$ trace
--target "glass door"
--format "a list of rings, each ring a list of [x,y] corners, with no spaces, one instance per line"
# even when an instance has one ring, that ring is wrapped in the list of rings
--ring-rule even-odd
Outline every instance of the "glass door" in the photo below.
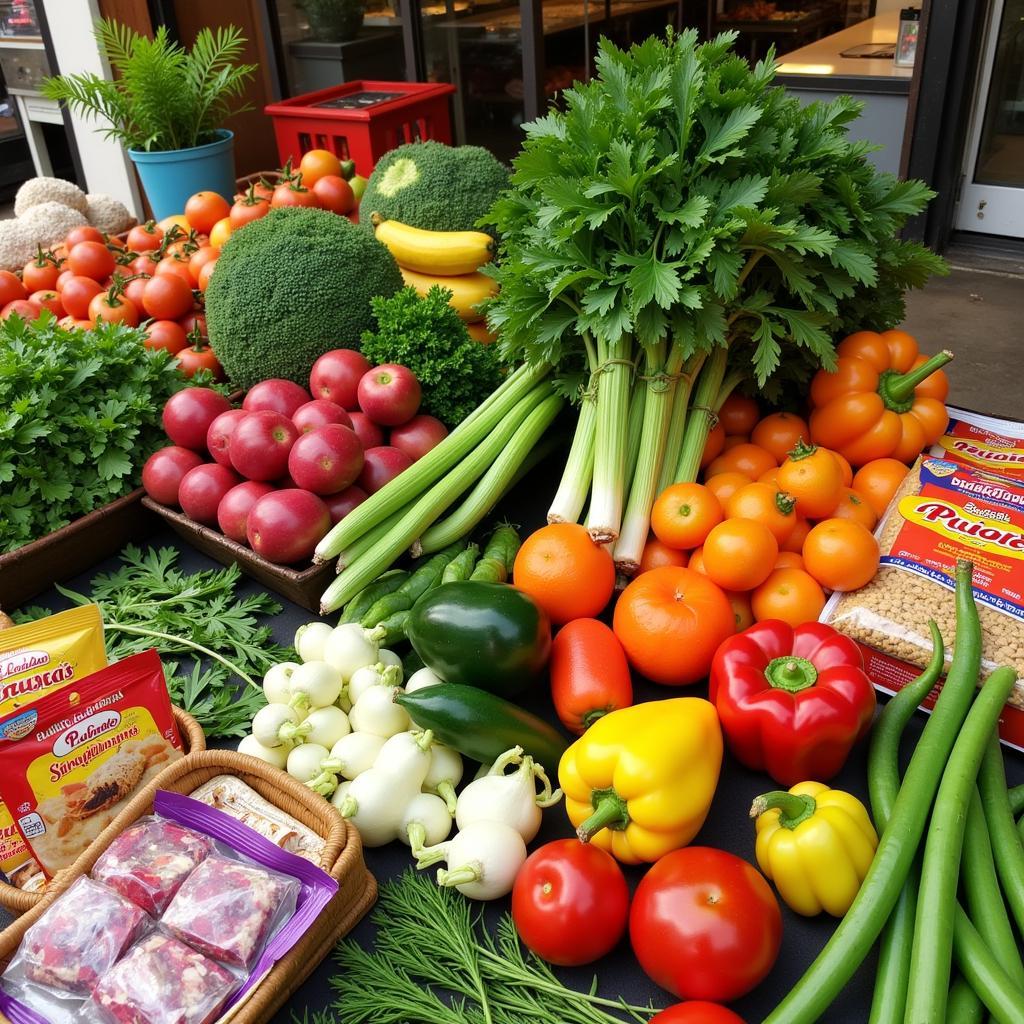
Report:
[[[957,218],[957,227],[961,230],[1024,238],[1024,0],[995,0],[986,39],[973,119],[966,154],[965,175]]]

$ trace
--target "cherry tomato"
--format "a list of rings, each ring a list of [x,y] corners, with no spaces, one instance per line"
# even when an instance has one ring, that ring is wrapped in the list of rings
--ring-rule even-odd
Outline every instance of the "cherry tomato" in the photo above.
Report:
[[[713,493],[719,501],[723,508],[727,505],[732,496],[743,487],[753,482],[752,478],[745,474],[733,471],[721,473],[707,479],[706,484],[707,489]]]
[[[192,311],[177,320],[185,331],[187,335],[192,335],[194,331],[198,330],[198,336],[205,339],[208,335],[206,316],[201,312]]]
[[[700,468],[704,469],[721,454],[725,444],[726,436],[724,427],[719,421],[709,433],[701,458]]]
[[[270,209],[269,201],[254,194],[251,197],[247,195],[234,203],[229,214],[229,222],[232,230],[236,230],[266,215]]]
[[[194,287],[198,286],[200,272],[205,265],[217,259],[219,251],[211,246],[202,246],[193,253],[188,261],[188,270],[191,277],[191,281]]]
[[[186,202],[184,213],[188,222],[196,231],[208,234],[219,220],[228,216],[230,209],[230,203],[218,193],[211,191],[200,191],[191,196]]]
[[[771,484],[760,482],[754,482],[741,488],[730,497],[725,506],[727,517],[735,519],[747,519],[763,523],[769,528],[780,545],[785,542],[796,524],[795,505],[794,499]]]
[[[853,479],[853,489],[870,503],[879,518],[884,514],[886,509],[908,472],[908,467],[897,459],[889,458],[883,458],[869,461],[859,469]]]
[[[149,254],[144,254],[137,257],[129,264],[128,268],[132,274],[145,274],[151,276],[155,275],[158,264],[158,261],[153,259]]]
[[[811,524],[808,520],[798,517],[792,532],[785,542],[781,546],[781,550],[789,552],[802,553],[804,542],[811,528]]]
[[[632,704],[632,684],[629,667],[622,646],[612,630],[601,621],[590,618],[579,618],[571,621],[558,631],[552,644],[549,668],[550,672],[552,701],[561,722],[571,732],[580,736],[597,719],[607,713]]]
[[[727,435],[724,440],[723,445],[723,452],[727,452],[740,445],[750,444],[750,436],[747,434],[737,434],[735,435]]]
[[[68,314],[78,319],[84,319],[88,317],[89,304],[94,296],[103,292],[103,287],[95,280],[90,277],[75,275],[65,280],[60,292],[61,300],[63,305]]]
[[[649,1024],[744,1024],[744,1020],[732,1011],[718,1004],[704,1001],[690,1001],[665,1008],[650,1019]]]
[[[516,878],[512,893],[512,918],[520,937],[526,946],[545,961],[561,966],[576,966],[589,963],[611,952],[624,934],[629,914],[629,892],[623,873],[614,858],[599,847],[573,839],[562,839],[543,845],[528,857]]]
[[[41,252],[38,256],[28,262],[23,269],[22,276],[23,285],[27,291],[32,292],[44,290],[55,290],[61,271],[61,265],[57,258]]]
[[[89,319],[95,324],[101,322],[125,324],[132,327],[138,326],[140,317],[138,311],[132,302],[124,297],[112,294],[113,290],[97,294],[90,302],[88,309]]]
[[[145,347],[153,349],[161,349],[176,354],[188,345],[185,331],[177,321],[169,320],[155,320],[148,323],[145,328],[147,336],[144,342]]]
[[[659,540],[666,545],[682,549],[692,549],[701,545],[710,532],[723,518],[722,506],[715,494],[704,485],[692,483],[671,484],[657,498],[651,511],[651,528]]]
[[[152,219],[144,224],[137,225],[130,229],[127,238],[127,248],[133,252],[142,253],[158,249],[163,237],[163,232]]]
[[[59,293],[53,289],[41,289],[33,292],[28,298],[30,302],[34,302],[42,308],[48,309],[59,319],[66,315],[66,311],[63,306]]]
[[[341,176],[341,164],[339,158],[332,152],[322,149],[312,149],[303,154],[298,168],[302,182],[307,188],[312,188],[316,182],[327,176]]]
[[[269,203],[273,195],[275,185],[269,183],[262,179],[249,186],[255,196],[265,199]]]
[[[197,372],[202,369],[210,371],[218,381],[223,379],[223,369],[209,345],[202,341],[183,349],[177,353],[179,368],[184,375],[191,378]]]
[[[823,587],[835,591],[856,590],[870,581],[877,571],[879,562],[879,547],[872,533],[858,522],[839,518],[830,518],[818,523],[808,534],[803,546],[803,557],[806,569]]]
[[[114,271],[116,264],[113,254],[109,250],[102,242],[92,241],[81,241],[71,247],[68,257],[68,266],[75,274],[91,278],[99,282],[110,276]]]
[[[735,632],[741,632],[754,623],[755,619],[751,604],[750,598],[747,593],[732,591],[724,591],[727,598],[732,608],[735,622]]]
[[[83,225],[71,229],[65,237],[64,244],[65,249],[69,252],[76,245],[80,242],[86,241],[100,243],[104,243],[105,241],[103,233],[93,226],[87,225]]]
[[[688,557],[686,552],[668,546],[664,544],[654,536],[650,536],[645,545],[640,564],[640,573],[666,565],[688,566]]]
[[[817,581],[802,568],[780,568],[776,567],[764,582],[751,593],[751,606],[755,620],[779,619],[794,627],[803,623],[817,620],[825,604],[825,594]]]
[[[840,501],[832,513],[832,517],[852,520],[860,523],[869,530],[873,530],[876,526],[878,517],[868,500],[849,487],[844,487]]]
[[[195,303],[190,285],[180,277],[169,273],[163,273],[155,276],[147,281],[143,293],[143,303],[145,311],[149,316],[159,319],[178,319],[190,311]]]
[[[55,287],[58,292],[62,292],[65,284],[69,279],[75,276],[70,269],[63,269],[58,276],[57,282]]]
[[[778,542],[768,527],[763,523],[745,519],[727,519],[712,529],[703,546],[703,562],[707,573],[713,581],[725,590],[746,592],[763,583],[771,572],[778,554]]]
[[[789,568],[803,569],[804,565],[801,553],[788,550],[780,550],[775,563],[774,569]]]
[[[211,231],[209,237],[209,244],[218,250],[222,249],[232,234],[232,229],[230,218],[226,217],[217,222]]]
[[[741,472],[754,480],[777,465],[773,456],[765,450],[748,442],[742,442],[730,448],[726,448],[707,468],[705,475],[709,478],[723,472]]]
[[[780,488],[796,498],[796,511],[802,517],[816,519],[831,515],[842,495],[842,469],[830,451],[816,446],[800,445],[794,449],[779,468],[778,481]]]
[[[5,320],[15,315],[27,322],[35,321],[42,311],[42,307],[35,302],[28,299],[16,299],[4,305],[0,312],[0,320]]]
[[[799,441],[808,442],[810,437],[808,425],[804,419],[797,415],[785,412],[777,412],[764,417],[754,428],[751,434],[751,442],[771,453],[777,462],[781,464]]]
[[[340,215],[345,215],[351,212],[356,205],[353,191],[348,182],[338,175],[328,175],[318,179],[312,186],[313,193],[322,208]]]
[[[318,208],[320,204],[314,192],[302,186],[287,182],[283,182],[275,188],[270,202],[271,208],[295,207]]]
[[[841,476],[844,486],[848,487],[852,486],[853,476],[853,470],[849,461],[839,452],[829,449],[830,452],[840,467]]]
[[[719,422],[723,425],[726,435],[749,434],[753,430],[759,419],[759,409],[757,403],[754,399],[733,393],[723,403],[718,414]]]
[[[128,299],[135,305],[137,310],[144,311],[143,297],[146,284],[150,277],[148,274],[143,276],[135,277],[124,284],[123,289],[124,296]]]
[[[630,915],[630,938],[639,963],[652,980],[680,998],[728,1002],[745,994],[765,978],[777,959],[781,942],[782,918],[778,902],[762,875],[745,861],[725,851],[693,846],[671,852],[651,867],[636,889]]]
[[[770,484],[778,489],[778,466],[765,472],[757,478],[758,482],[766,483]]]
[[[180,260],[171,254],[161,259],[157,265],[154,276],[178,276],[189,288],[193,288],[193,281],[187,261]]]
[[[22,282],[15,273],[0,269],[0,307],[4,306],[13,301],[26,299],[28,294]]]
[[[707,572],[703,560],[703,548],[699,547],[692,552],[688,562],[687,567],[706,576]]]
[[[199,272],[197,284],[198,288],[201,293],[205,293],[208,287],[210,278],[217,261],[216,257],[202,266]]]

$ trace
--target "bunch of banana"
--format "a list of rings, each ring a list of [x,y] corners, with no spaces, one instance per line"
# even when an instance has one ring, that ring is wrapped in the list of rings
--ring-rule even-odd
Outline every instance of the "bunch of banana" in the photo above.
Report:
[[[438,285],[452,292],[451,304],[466,323],[477,323],[484,315],[476,309],[477,304],[497,293],[498,287],[494,280],[478,271],[492,257],[493,241],[486,233],[472,231],[449,232],[424,230],[393,220],[387,220],[375,213],[372,218],[376,236],[390,251],[399,265],[406,285],[414,288],[423,296],[432,286]]]

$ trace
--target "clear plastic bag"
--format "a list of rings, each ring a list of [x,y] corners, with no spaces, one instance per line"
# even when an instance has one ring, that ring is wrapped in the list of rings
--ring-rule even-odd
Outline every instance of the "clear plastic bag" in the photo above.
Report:
[[[154,917],[159,917],[167,907],[183,882],[193,870],[215,847],[210,838],[176,823],[155,817],[140,819],[114,840],[93,868],[92,877],[113,889]]]

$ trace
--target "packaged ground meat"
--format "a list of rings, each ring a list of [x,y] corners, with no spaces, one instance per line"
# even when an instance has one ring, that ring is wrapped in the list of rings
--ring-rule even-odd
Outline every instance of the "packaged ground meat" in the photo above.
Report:
[[[160,916],[191,871],[210,853],[214,844],[210,838],[170,821],[152,817],[142,819],[127,829],[111,844],[92,869],[93,878],[116,891],[154,917]]]
[[[241,981],[238,977],[192,948],[158,931],[147,936],[134,946],[120,962],[105,974],[96,986],[87,1012],[100,1021],[116,1024],[208,1024],[217,1019],[224,1004]]]
[[[15,957],[3,975],[5,983],[25,981],[79,995],[88,995],[102,976],[151,921],[142,910],[118,894],[86,877],[77,880],[27,931]]]

